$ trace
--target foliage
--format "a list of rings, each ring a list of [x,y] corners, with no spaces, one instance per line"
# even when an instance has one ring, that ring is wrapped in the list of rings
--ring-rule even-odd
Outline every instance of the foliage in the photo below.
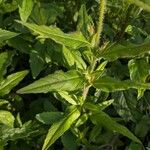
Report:
[[[50,2],[47,0],[0,0],[0,149],[13,150],[42,150],[53,150],[57,149],[72,150],[80,149],[85,150],[99,149],[118,150],[139,150],[150,149],[150,103],[149,99],[150,95],[150,85],[149,81],[150,69],[150,28],[150,4],[149,0],[53,0]]]

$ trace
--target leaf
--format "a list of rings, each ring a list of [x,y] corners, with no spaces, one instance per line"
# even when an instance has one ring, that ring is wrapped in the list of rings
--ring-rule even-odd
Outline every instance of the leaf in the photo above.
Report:
[[[90,133],[90,134],[89,138],[90,142],[96,142],[100,135],[102,131],[102,127],[98,125],[97,125],[93,127]]]
[[[92,20],[93,19],[89,16],[88,15],[86,8],[87,7],[83,4],[80,9],[79,12],[78,20],[78,24],[77,27],[78,31],[81,31],[86,38],[90,38],[88,37],[91,36],[94,32],[94,28]]]
[[[6,40],[10,39],[20,34],[13,32],[1,29],[0,30],[0,43],[1,43]]]
[[[70,150],[71,147],[71,150],[77,150],[77,140],[76,142],[77,139],[75,135],[70,131],[67,131],[61,138],[61,140],[65,149],[66,150]]]
[[[0,82],[1,80],[3,77],[3,76],[5,65],[7,61],[8,57],[8,53],[6,52],[2,52],[4,53],[0,53]]]
[[[121,91],[112,93],[112,98],[114,98],[114,104],[113,102],[114,107],[117,112],[125,121],[129,121],[131,120],[135,122],[136,121],[139,119],[141,119],[141,115],[138,109],[137,108],[137,99],[134,93],[133,94],[133,90],[129,90],[127,91]]]
[[[61,71],[57,72],[56,72],[38,80],[27,86],[23,88],[16,92],[23,94],[28,93],[46,93],[52,91],[73,91],[82,88],[84,80],[82,76],[76,71],[74,70],[70,70],[72,71],[65,72],[65,73]]]
[[[140,81],[141,82],[145,82],[146,80],[146,79],[150,73],[150,67],[148,63],[147,63],[145,59],[139,59],[135,60],[137,59],[133,59],[129,61],[128,66],[129,67],[130,75],[131,80],[138,82]]]
[[[11,140],[11,141],[15,141],[19,139],[28,139],[26,138],[37,136],[37,135],[42,133],[43,132],[40,127],[30,121],[29,121],[25,123],[24,123],[22,127],[20,128],[14,128],[3,125],[0,125],[0,142],[7,144],[7,142]]]
[[[102,112],[97,113],[93,113],[93,116],[92,114],[91,118],[94,124],[98,125],[102,125],[108,129],[109,130],[111,130],[119,133],[123,135],[136,142],[141,144],[141,141],[134,135],[132,135],[134,134],[130,132],[126,127],[121,125],[122,124],[118,124],[115,120],[110,117],[105,113],[101,111]]]
[[[106,59],[110,61],[113,61],[119,58],[131,58],[142,55],[149,52],[150,50],[150,41],[148,40],[144,42],[144,43],[136,45],[134,44],[129,43],[125,43],[124,45],[119,44],[115,44],[110,47],[105,49],[102,51],[101,52],[99,55],[99,57],[105,58]]]
[[[9,13],[14,11],[18,8],[17,1],[15,0],[8,1],[6,0],[1,0],[3,1],[0,5],[0,13],[2,14]]]
[[[62,32],[59,28],[52,26],[39,25],[28,23],[26,23],[19,21],[16,22],[20,23],[28,28],[32,30],[42,38],[48,38],[54,40],[56,42],[72,48],[75,49],[82,47],[89,46],[91,46],[89,42],[87,42],[83,35],[80,33],[76,33],[78,32],[67,34]]]
[[[79,51],[76,51],[72,49],[73,50],[66,48],[64,45],[62,49],[63,56],[65,59],[67,65],[71,68],[73,68],[73,66],[75,66],[80,69],[84,69],[83,70],[87,68],[86,64],[83,60]]]
[[[143,150],[142,146],[139,144],[132,142],[131,143],[125,150]]]
[[[149,125],[150,127],[150,117],[147,115],[145,115],[141,117],[139,121],[136,125],[135,130],[135,134],[139,137],[143,137],[143,138],[147,135],[150,130]]]
[[[0,107],[4,105],[9,104],[9,102],[8,101],[4,99],[0,99]]]
[[[29,63],[30,61],[30,66],[32,73],[33,78],[35,79],[43,69],[45,64],[45,62],[41,56],[38,52],[39,51],[33,50],[30,52],[30,59]]]
[[[46,138],[44,142],[44,144],[42,150],[47,150],[57,139],[69,129],[74,122],[80,115],[80,113],[78,109],[76,107],[75,110],[74,108],[70,114],[69,114],[64,118],[60,121],[56,123],[53,124],[49,130]]]
[[[0,54],[0,83],[2,81],[3,77],[6,73],[7,71],[7,67],[11,64],[12,60],[12,58],[14,54],[13,52],[3,52],[1,53]]]
[[[0,95],[3,96],[9,93],[12,89],[13,88],[28,74],[28,72],[26,69],[25,71],[21,71],[16,73],[14,73],[10,75],[4,80],[1,82],[0,83]]]
[[[59,95],[68,102],[73,105],[78,105],[77,98],[75,95],[69,95],[69,93],[65,91],[60,91],[62,92],[58,92]]]
[[[34,4],[33,0],[18,0],[19,6],[19,11],[20,17],[23,22],[26,22],[32,11]]]
[[[84,106],[87,110],[88,109],[92,111],[95,111],[100,112],[98,111],[103,110],[109,106],[115,101],[113,100],[108,100],[103,102],[102,102],[95,105],[95,104],[88,102],[84,104]]]
[[[75,125],[75,127],[78,127],[85,123],[88,119],[88,114],[84,113],[84,114],[80,116]]]
[[[143,9],[149,12],[150,12],[150,2],[149,1],[145,2],[141,0],[128,0],[126,1],[132,4],[134,4]]]
[[[129,61],[128,66],[130,74],[130,77],[132,81],[138,82],[142,82],[142,83],[146,82],[146,80],[150,73],[150,69],[149,65],[146,61],[145,59],[136,59],[138,60],[133,59]],[[145,90],[141,88],[139,89],[138,90],[138,98],[142,97],[144,93]]]
[[[110,92],[125,90],[132,88],[139,89],[139,88],[150,89],[150,84],[148,83],[140,83],[129,81],[131,80],[120,81],[111,77],[105,76],[101,78],[98,78],[100,79],[94,81],[93,84],[94,87],[103,90],[101,91]]]
[[[13,115],[8,111],[0,110],[0,123],[4,124],[10,127],[13,127],[14,125],[14,121],[15,119]]]
[[[0,150],[4,150],[4,146],[3,142],[0,142]]]
[[[44,124],[48,124],[46,125],[52,124],[56,122],[62,118],[63,114],[64,113],[58,112],[44,112],[36,115],[36,119]]]
[[[16,49],[23,53],[29,54],[31,49],[31,47],[30,42],[29,42],[22,38],[22,36],[18,36],[16,37],[15,37],[11,39],[7,42],[7,44],[15,49]]]
[[[64,11],[63,7],[61,7],[56,3],[51,2],[47,3],[49,2],[43,2],[45,1],[41,2],[41,1],[36,3],[35,2],[34,7],[30,16],[29,19],[30,20],[35,23],[39,25],[47,25],[45,24],[49,25],[53,23],[55,23],[55,22],[57,18],[57,16],[61,16],[60,17],[63,15],[63,11]]]

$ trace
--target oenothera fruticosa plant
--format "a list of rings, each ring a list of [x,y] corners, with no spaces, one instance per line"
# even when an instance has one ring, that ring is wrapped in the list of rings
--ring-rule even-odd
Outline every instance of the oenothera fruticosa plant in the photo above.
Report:
[[[75,129],[77,130],[80,125],[85,123],[89,118],[96,127],[98,125],[103,126],[110,130],[115,131],[129,138],[135,142],[141,143],[139,139],[124,126],[120,124],[104,112],[103,110],[114,102],[111,100],[98,104],[94,101],[91,100],[88,95],[90,88],[106,92],[112,92],[126,90],[132,88],[138,90],[138,96],[142,96],[142,92],[147,89],[150,89],[150,84],[146,83],[146,79],[149,74],[149,68],[147,63],[145,59],[142,59],[145,53],[149,53],[150,49],[150,42],[148,38],[141,44],[137,45],[127,42],[122,44],[118,43],[112,44],[107,44],[101,45],[100,41],[103,25],[104,16],[106,9],[106,0],[101,0],[99,8],[99,20],[97,24],[97,29],[96,33],[90,34],[89,33],[90,37],[85,36],[88,31],[82,30],[86,25],[87,20],[81,20],[85,23],[79,25],[77,32],[69,33],[65,33],[58,28],[54,26],[37,25],[35,24],[25,22],[27,17],[22,18],[23,21],[16,21],[31,30],[33,34],[38,36],[38,38],[44,40],[49,39],[55,42],[55,44],[62,46],[62,51],[64,54],[64,59],[68,65],[68,71],[64,72],[60,70],[56,72],[38,80],[31,84],[17,91],[17,92],[21,94],[36,93],[46,93],[51,92],[61,97],[68,102],[68,106],[66,112],[62,117],[58,117],[58,113],[51,112],[54,118],[60,118],[50,127],[42,149],[46,150],[61,136],[69,129],[73,130]],[[107,64],[120,58],[126,58],[131,59],[128,64],[129,68],[130,76],[130,80],[120,80],[108,75],[107,70]],[[147,71],[139,72],[142,67],[140,61],[144,61],[145,67],[147,67]],[[145,8],[143,4],[143,8],[148,9],[148,6]],[[134,2],[139,5],[138,1]],[[84,8],[82,6],[82,10],[84,11]]]

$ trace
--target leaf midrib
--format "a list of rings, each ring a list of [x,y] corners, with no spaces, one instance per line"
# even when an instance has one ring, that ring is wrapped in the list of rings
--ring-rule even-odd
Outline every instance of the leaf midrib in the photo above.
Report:
[[[53,141],[55,134],[61,129],[62,125],[65,125],[63,124],[67,121],[65,120],[69,120],[72,115],[77,111],[77,109],[73,109],[75,110],[73,111],[67,116],[63,119],[61,124],[60,124],[58,128],[54,133],[52,137],[47,144],[45,148],[42,148],[42,150],[46,150],[50,147],[47,145],[50,145],[48,144],[52,142],[50,141]],[[72,125],[71,123],[70,127]]]
[[[28,73],[26,72],[22,72],[20,75],[15,78],[15,77],[11,80],[8,82],[6,81],[2,84],[0,88],[0,92],[4,89],[8,87],[10,83],[12,83],[16,80],[22,76],[24,76]],[[9,80],[7,78],[4,80]],[[6,82],[6,84],[4,83]]]
[[[24,25],[32,30],[37,33],[40,34],[42,33],[43,34],[51,36],[56,36],[60,38],[63,38],[71,40],[78,41],[81,43],[85,43],[89,45],[91,44],[85,40],[84,41],[82,40],[71,37],[72,36],[62,32],[62,34],[64,34],[64,36],[62,35],[59,35],[55,33],[51,34],[53,33],[48,33],[45,31],[40,30],[42,29],[38,29],[38,32],[34,27],[30,27],[33,25],[34,25],[34,24],[30,25],[29,23],[29,25],[25,24]],[[43,26],[44,27],[48,29],[48,30],[53,30],[47,27],[48,26]],[[42,26],[39,26],[35,24],[35,25],[36,26],[41,28]],[[48,31],[50,32],[52,31]]]
[[[50,83],[44,84],[44,83],[40,86],[32,88],[33,84],[37,83],[38,81],[29,85],[30,86],[32,86],[28,89],[24,91],[26,92],[20,92],[22,93],[26,93],[27,91],[34,90],[38,89],[44,86],[50,86],[48,85],[52,86],[53,84],[57,84],[61,83],[61,85],[64,81],[65,82],[72,80],[72,81],[76,79],[80,79],[82,77],[77,76],[79,77],[75,77],[65,80],[61,81],[57,81]],[[17,91],[19,92],[28,87],[28,86],[24,88],[22,88],[22,90]],[[44,81],[44,78],[43,79]],[[31,89],[30,90],[30,88],[31,88]]]

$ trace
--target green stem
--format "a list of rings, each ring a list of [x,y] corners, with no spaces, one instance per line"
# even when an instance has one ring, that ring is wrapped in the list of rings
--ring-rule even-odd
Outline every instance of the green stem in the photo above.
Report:
[[[105,11],[106,5],[106,0],[101,0],[99,7],[99,19],[97,27],[97,31],[96,35],[97,34],[94,47],[96,48],[98,47],[100,42],[101,34],[103,27],[103,23]],[[91,85],[86,86],[86,84],[83,91],[83,103],[86,99],[89,91],[89,89]],[[91,69],[90,72],[92,73],[94,71],[97,61],[94,57],[93,60],[93,61],[91,65]]]

